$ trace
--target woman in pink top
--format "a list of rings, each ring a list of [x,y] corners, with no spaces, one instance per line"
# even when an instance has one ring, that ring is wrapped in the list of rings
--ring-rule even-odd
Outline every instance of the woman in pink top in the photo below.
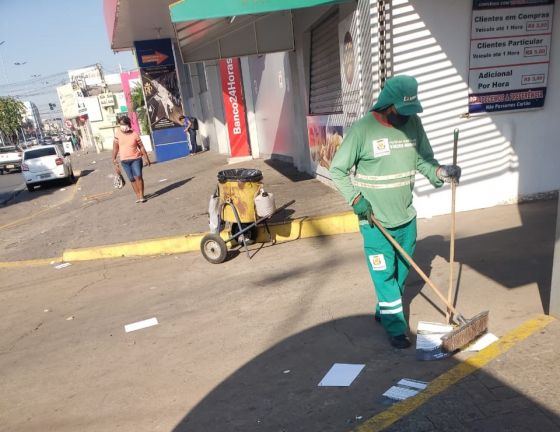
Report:
[[[124,116],[118,120],[119,128],[116,132],[113,147],[113,151],[112,155],[113,163],[117,168],[117,155],[121,162],[121,165],[129,179],[137,198],[136,203],[145,202],[144,191],[144,184],[142,176],[143,156],[145,157],[147,166],[151,164],[149,158],[138,133],[134,132],[131,127],[131,122],[128,117]]]

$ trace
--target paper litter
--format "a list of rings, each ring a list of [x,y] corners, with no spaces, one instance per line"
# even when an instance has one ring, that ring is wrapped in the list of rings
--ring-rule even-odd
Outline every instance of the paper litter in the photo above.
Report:
[[[439,360],[450,356],[452,354],[443,351],[441,338],[447,333],[453,330],[453,326],[447,324],[419,321],[417,328],[416,351],[416,359],[423,361]]]
[[[335,363],[323,378],[317,386],[328,386],[345,387],[350,386],[355,379],[365,366],[365,364],[347,364]]]
[[[396,385],[389,388],[389,389],[382,395],[390,399],[399,401],[404,400],[410,397],[414,396],[427,387],[428,383],[426,382],[411,379],[403,378]]]
[[[478,352],[499,340],[497,336],[491,333],[486,333],[474,341],[468,346],[463,351],[470,352]]]
[[[149,319],[129,324],[128,324],[124,326],[125,330],[126,333],[138,330],[157,325],[159,324],[157,318],[154,317]]]

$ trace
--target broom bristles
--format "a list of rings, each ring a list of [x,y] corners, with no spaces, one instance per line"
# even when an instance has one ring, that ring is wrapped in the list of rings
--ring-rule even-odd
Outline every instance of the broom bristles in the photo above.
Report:
[[[484,311],[475,316],[474,317],[442,337],[442,349],[446,352],[453,352],[465,346],[484,333],[488,330],[489,311]]]

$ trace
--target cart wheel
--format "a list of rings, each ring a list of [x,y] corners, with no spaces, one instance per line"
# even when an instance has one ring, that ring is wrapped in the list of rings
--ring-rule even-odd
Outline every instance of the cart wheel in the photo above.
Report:
[[[227,254],[227,246],[224,240],[217,234],[206,234],[203,238],[201,242],[201,251],[205,259],[209,262],[215,264],[219,264],[224,262],[226,258]]]

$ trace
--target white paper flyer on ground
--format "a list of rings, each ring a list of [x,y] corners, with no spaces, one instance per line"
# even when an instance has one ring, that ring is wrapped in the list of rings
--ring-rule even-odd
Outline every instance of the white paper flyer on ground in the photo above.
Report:
[[[155,317],[149,319],[129,324],[125,325],[124,327],[126,333],[142,329],[153,326],[158,325],[158,321]]]
[[[465,351],[470,352],[476,352],[480,351],[500,339],[492,333],[487,333],[477,339],[466,348]]]
[[[364,364],[345,364],[335,363],[323,378],[317,386],[328,386],[345,387],[350,386],[355,379],[361,371],[365,366]]]
[[[417,328],[416,351],[416,360],[426,361],[439,360],[448,357],[453,354],[442,351],[442,337],[446,334],[453,330],[453,326],[447,324],[419,321]]]
[[[396,385],[389,388],[383,395],[388,398],[393,400],[398,401],[404,400],[410,397],[414,396],[427,387],[428,383],[421,381],[406,378],[402,378]]]

